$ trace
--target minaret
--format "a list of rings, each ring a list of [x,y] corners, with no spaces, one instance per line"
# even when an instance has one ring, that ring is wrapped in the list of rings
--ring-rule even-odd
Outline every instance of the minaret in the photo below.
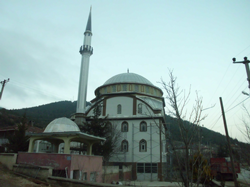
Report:
[[[81,63],[80,76],[79,81],[78,100],[77,99],[76,118],[78,118],[83,118],[84,116],[86,105],[87,88],[88,80],[89,63],[90,57],[93,53],[93,49],[91,46],[92,29],[91,28],[91,9],[90,7],[90,11],[87,24],[86,29],[84,33],[84,39],[83,44],[80,48],[80,51],[79,51],[82,56]],[[76,119],[76,124],[79,120]]]

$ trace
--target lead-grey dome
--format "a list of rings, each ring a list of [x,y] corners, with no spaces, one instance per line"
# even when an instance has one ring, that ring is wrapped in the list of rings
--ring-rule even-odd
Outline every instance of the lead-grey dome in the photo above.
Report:
[[[65,117],[61,117],[63,118],[58,118],[49,123],[45,129],[44,132],[61,132],[76,131],[80,131],[80,130],[76,123],[69,119]]]
[[[136,83],[149,85],[154,86],[150,81],[143,77],[137,74],[133,73],[122,73],[117,75],[116,75],[107,80],[103,85],[113,84],[120,83]]]

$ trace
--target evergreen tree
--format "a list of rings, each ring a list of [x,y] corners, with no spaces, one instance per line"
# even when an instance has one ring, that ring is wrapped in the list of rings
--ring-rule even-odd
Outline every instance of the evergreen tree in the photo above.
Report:
[[[29,137],[25,135],[27,128],[28,128],[27,123],[26,115],[24,114],[21,121],[17,126],[17,130],[15,131],[13,135],[11,135],[9,134],[7,138],[8,138],[9,143],[6,144],[7,150],[8,152],[12,152],[16,153],[20,151],[27,151],[28,149],[29,142],[28,141]]]
[[[220,144],[218,148],[217,155],[217,157],[228,157],[229,155],[229,150],[227,145],[225,144]]]
[[[113,123],[113,125],[108,121],[107,116],[104,118],[98,118],[101,114],[101,106],[102,105],[98,104],[97,105],[94,109],[94,114],[90,119],[90,121],[85,123],[81,128],[80,126],[81,131],[88,134],[101,137],[106,138],[106,141],[103,143],[97,143],[93,145],[92,149],[92,153],[95,155],[99,155],[103,156],[104,160],[105,163],[109,161],[110,158],[115,151],[117,146],[117,142],[119,138],[120,134],[120,132],[116,130],[116,127]]]

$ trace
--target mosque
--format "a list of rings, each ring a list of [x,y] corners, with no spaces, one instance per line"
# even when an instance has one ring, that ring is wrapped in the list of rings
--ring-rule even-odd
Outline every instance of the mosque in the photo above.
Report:
[[[164,106],[165,106],[162,90],[140,75],[129,71],[115,75],[106,81],[95,90],[95,98],[91,100],[91,104],[86,107],[86,102],[88,79],[90,57],[93,53],[93,48],[91,45],[92,32],[91,23],[91,11],[90,11],[85,32],[83,45],[80,47],[81,61],[78,96],[76,112],[70,119],[66,118],[59,118],[54,120],[48,125],[43,133],[32,135],[30,140],[29,153],[36,152],[74,154],[74,148],[83,143],[87,145],[86,155],[92,155],[92,145],[96,142],[105,141],[105,138],[91,136],[85,133],[81,132],[78,126],[90,121],[96,107],[100,107],[101,115],[98,117],[103,118],[107,117],[111,127],[115,127],[119,132],[119,136],[117,145],[115,152],[109,161],[109,165],[119,166],[120,170],[124,166],[132,166],[132,180],[145,180],[149,181],[164,180],[166,165],[166,153],[165,149],[166,145],[165,131],[167,130],[166,125]],[[75,168],[73,165],[67,173],[72,179],[76,174],[74,172],[79,172],[82,177],[81,168],[76,164]],[[93,173],[90,172],[86,174],[90,180]],[[48,147],[46,142],[50,142],[52,146]],[[36,147],[35,144],[41,144]],[[56,158],[61,155],[55,155]]]
[[[90,11],[86,28],[84,35],[84,42],[80,49],[80,53],[82,57],[81,64],[78,96],[76,114],[71,118],[76,124],[81,125],[90,119],[96,106],[101,106],[101,113],[100,118],[108,117],[110,124],[120,130],[121,136],[116,153],[111,157],[110,162],[116,165],[132,165],[134,179],[141,180],[162,180],[164,173],[164,167],[166,162],[165,145],[166,140],[165,138],[166,124],[164,107],[165,105],[162,90],[143,77],[138,74],[129,72],[119,74],[112,77],[105,82],[95,90],[95,98],[91,101],[91,105],[86,108],[86,97],[87,93],[88,77],[90,57],[93,53],[93,48],[91,45],[92,32],[91,23],[91,11]]]

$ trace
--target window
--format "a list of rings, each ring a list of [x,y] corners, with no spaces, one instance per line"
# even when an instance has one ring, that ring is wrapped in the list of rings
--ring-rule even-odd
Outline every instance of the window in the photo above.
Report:
[[[135,85],[135,91],[138,92],[139,92],[139,85]]]
[[[84,172],[82,175],[82,180],[85,180],[86,182],[87,178],[87,172]]]
[[[116,92],[116,86],[114,84],[112,87],[112,92]]]
[[[145,173],[157,173],[157,164],[155,163],[145,163]]]
[[[147,130],[147,126],[146,121],[145,123],[144,121],[140,123],[140,131],[142,132],[146,132]]]
[[[149,88],[150,87],[146,86],[146,93],[149,93]]]
[[[127,91],[127,84],[123,84],[123,91]]]
[[[117,114],[121,114],[122,110],[122,107],[119,103],[117,106]]]
[[[144,173],[144,163],[137,163],[137,173]]]
[[[90,175],[90,181],[92,182],[96,182],[97,174],[96,172],[91,172]]]
[[[128,123],[127,122],[123,122],[121,126],[121,131],[124,132],[128,132]]]
[[[137,163],[137,173],[157,173],[157,163]]]
[[[139,143],[139,151],[142,152],[146,152],[147,150],[147,144],[146,140],[142,139]]]
[[[128,152],[128,141],[127,140],[123,140],[121,144],[121,151],[124,152]]]
[[[142,114],[142,104],[140,104],[142,103],[138,104],[138,113],[141,114]]]

